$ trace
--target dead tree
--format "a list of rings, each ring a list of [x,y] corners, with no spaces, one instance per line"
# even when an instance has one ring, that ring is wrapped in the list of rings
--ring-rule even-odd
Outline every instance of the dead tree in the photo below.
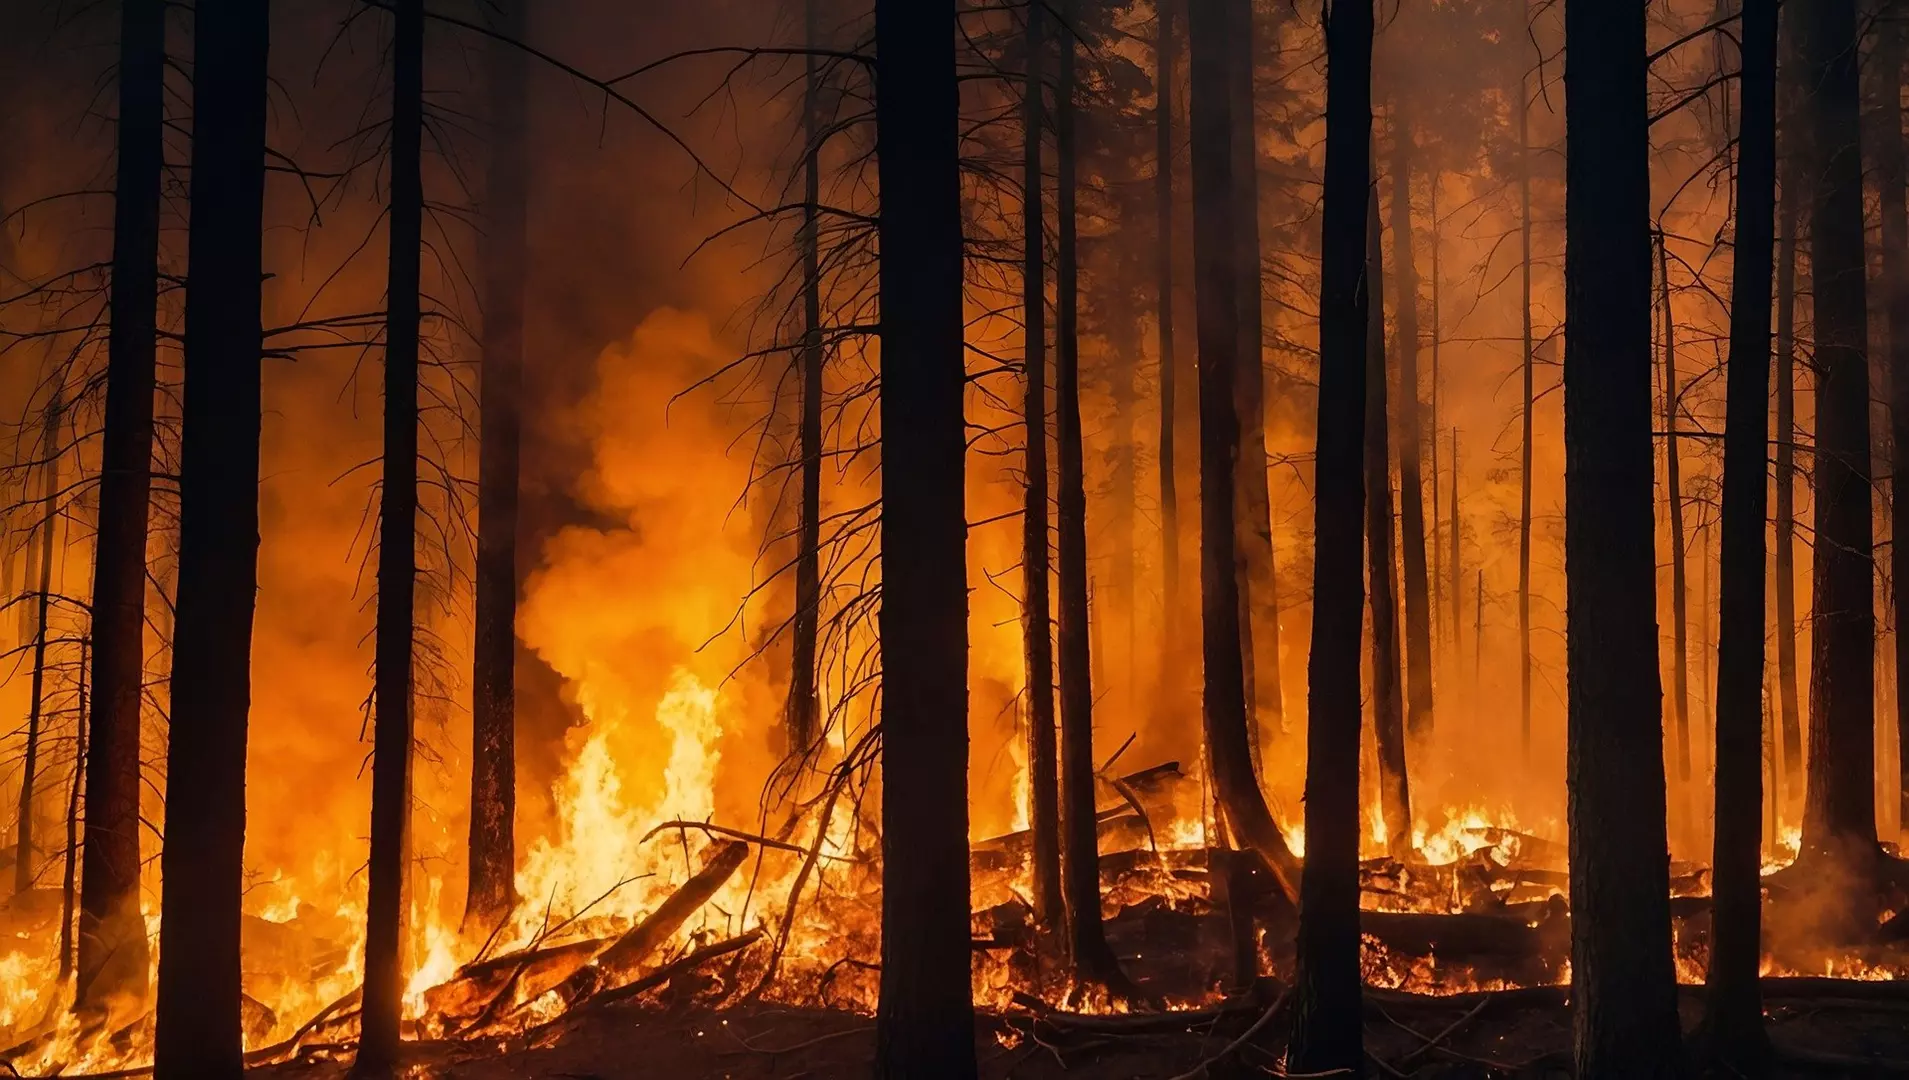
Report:
[[[473,736],[466,928],[474,934],[488,933],[514,904],[515,684],[518,507],[525,280],[527,257],[527,96],[525,55],[516,44],[526,33],[524,0],[504,0],[494,8],[498,36],[486,41],[490,118],[489,172],[484,211],[487,226],[482,251],[485,291],[480,377],[480,430],[472,697]]]
[[[1520,72],[1514,94],[1517,131],[1520,214],[1520,304],[1522,331],[1521,366],[1522,380],[1518,607],[1521,743],[1524,760],[1530,762],[1532,728],[1532,672],[1530,616],[1532,517],[1532,478],[1534,459],[1533,427],[1535,358],[1532,323],[1532,246],[1531,149],[1529,139],[1529,103],[1524,72]],[[1528,32],[1528,15],[1521,0],[1520,29]]]
[[[1246,699],[1249,705],[1251,743],[1257,750],[1260,734],[1269,726],[1276,732],[1283,723],[1283,695],[1279,665],[1278,590],[1267,471],[1259,184],[1252,0],[1232,0],[1227,7],[1229,18],[1227,77],[1232,131],[1230,150],[1234,173],[1236,267],[1233,286],[1239,310],[1239,351],[1235,371],[1235,403],[1240,431],[1237,477],[1236,557],[1240,566],[1241,628]]]
[[[395,1062],[399,1044],[403,985],[401,962],[405,836],[410,800],[411,712],[416,556],[420,286],[423,204],[422,170],[424,12],[421,0],[395,0],[393,14],[388,281],[385,333],[383,445],[376,580],[377,597],[374,660],[371,838],[368,877],[362,1033],[357,1059],[359,1070],[389,1069]]]
[[[244,877],[245,776],[252,633],[257,572],[262,340],[262,242],[270,5],[256,0],[199,0],[195,21],[194,112],[181,452],[179,553],[165,809],[155,1062],[157,1080],[237,1080],[243,1071],[240,946]]]
[[[1764,726],[1765,535],[1768,473],[1767,429],[1776,175],[1777,0],[1745,0],[1742,13],[1740,117],[1722,509],[1720,630],[1716,718],[1713,910],[1705,1015],[1709,1053],[1737,1075],[1755,1075],[1767,1064],[1768,1044],[1763,1026],[1759,971],[1761,956],[1761,844]]]
[[[1047,51],[1044,0],[1034,0],[1028,5],[1026,30],[1028,57],[1024,94],[1023,227],[1024,258],[1023,283],[1025,392],[1024,397],[1026,489],[1023,510],[1023,623],[1029,723],[1029,773],[1035,895],[1040,919],[1049,927],[1063,926],[1065,913],[1062,891],[1061,828],[1050,586],[1049,486],[1047,404],[1045,237],[1042,150],[1045,127],[1043,60]]]
[[[1294,996],[1294,1026],[1287,1064],[1293,1073],[1364,1070],[1358,869],[1360,814],[1358,802],[1361,608],[1360,552],[1365,493],[1360,464],[1365,442],[1368,316],[1377,283],[1369,272],[1372,6],[1364,0],[1339,0],[1328,9],[1326,138],[1320,312],[1320,383],[1317,433],[1313,634],[1310,659],[1305,818],[1308,842],[1301,894]]]
[[[1568,722],[1567,768],[1575,1062],[1579,1077],[1665,1078],[1683,1075],[1671,946],[1666,808],[1656,627],[1651,384],[1651,261],[1646,13],[1642,5],[1572,3],[1565,10],[1567,128],[1565,373]]]
[[[1406,714],[1401,675],[1399,611],[1395,573],[1397,564],[1391,480],[1383,286],[1383,251],[1377,185],[1371,188],[1369,221],[1366,232],[1366,279],[1371,286],[1367,323],[1364,458],[1366,560],[1370,601],[1373,720],[1379,767],[1378,783],[1389,851],[1401,857],[1409,844],[1411,826],[1409,790],[1406,768]]]
[[[812,50],[804,55],[804,114],[805,140],[803,160],[804,207],[798,240],[802,265],[802,342],[799,354],[802,411],[799,423],[800,488],[797,530],[796,595],[792,624],[791,677],[787,709],[789,752],[792,758],[806,754],[815,742],[820,725],[817,683],[817,645],[821,598],[821,476],[823,457],[824,344],[823,339],[820,231],[821,223],[821,148],[825,137],[821,98],[823,86],[820,58]],[[818,0],[806,0],[804,7],[805,40],[810,50],[820,47]]]
[[[91,1006],[113,992],[143,992],[149,966],[139,892],[140,736],[144,665],[145,606],[156,359],[156,319],[165,50],[164,4],[159,0],[129,0],[121,5],[118,148],[107,373],[92,600],[92,700],[86,774],[76,1004]],[[109,960],[131,982],[99,979]]]
[[[955,8],[909,0],[876,0],[876,145],[881,206],[879,215],[882,489],[880,638],[882,657],[882,963],[876,1025],[876,1075],[892,1080],[928,1076],[962,1080],[976,1076],[971,978],[967,804],[967,688],[963,269]]]
[[[1802,83],[1798,6],[1782,22],[1779,73],[1780,140],[1779,145],[1779,231],[1776,276],[1776,363],[1775,518],[1774,553],[1778,702],[1781,737],[1781,803],[1786,812],[1794,812],[1802,797],[1802,737],[1797,683],[1795,581],[1795,416],[1794,409],[1796,350],[1795,338],[1797,237],[1803,203],[1804,147],[1807,137],[1800,90]]]
[[[1886,12],[1875,21],[1875,46],[1870,60],[1878,83],[1877,120],[1883,132],[1874,154],[1880,202],[1884,301],[1887,327],[1891,438],[1890,536],[1909,538],[1909,485],[1900,478],[1909,477],[1909,204],[1905,200],[1909,171],[1905,166],[1900,97],[1904,59],[1903,12]],[[1901,632],[1909,623],[1909,589],[1892,587],[1894,624],[1896,726],[1899,746],[1909,729],[1909,636]],[[1890,545],[1891,583],[1909,583],[1909,543]],[[1909,755],[1898,754],[1899,807],[1909,809]],[[1909,823],[1909,815],[1899,812],[1900,820]]]
[[[1204,692],[1204,732],[1219,805],[1233,836],[1268,862],[1288,896],[1295,896],[1298,866],[1268,808],[1253,767],[1244,671],[1235,522],[1236,470],[1240,433],[1235,401],[1235,366],[1239,361],[1238,301],[1234,289],[1237,265],[1234,214],[1231,101],[1227,75],[1229,0],[1196,0],[1188,5],[1191,83],[1190,130],[1192,144],[1195,272],[1199,376],[1202,640]]]
[[[1411,200],[1411,173],[1414,136],[1403,100],[1393,104],[1391,215],[1393,234],[1396,336],[1398,356],[1398,396],[1391,409],[1397,427],[1405,653],[1405,732],[1421,746],[1431,737],[1433,724],[1433,673],[1421,451],[1419,379],[1418,279],[1415,264]],[[1410,817],[1403,824],[1409,839]]]
[[[1801,9],[1812,150],[1810,230],[1817,400],[1814,466],[1813,625],[1810,688],[1808,774],[1802,842],[1804,855],[1868,865],[1877,843],[1874,809],[1874,643],[1875,633],[1866,280],[1855,0],[1820,0]]]
[[[35,875],[35,802],[46,700],[47,657],[50,633],[49,622],[53,586],[52,571],[59,514],[61,436],[66,410],[58,389],[43,410],[40,457],[42,479],[40,540],[28,711],[16,826],[14,893],[18,896],[32,888]]]
[[[1175,149],[1174,114],[1175,9],[1180,0],[1155,0],[1157,31],[1154,65],[1156,157],[1155,191],[1157,225],[1156,280],[1159,434],[1158,461],[1161,534],[1162,608],[1160,653],[1163,685],[1169,684],[1169,675],[1178,661],[1178,632],[1181,615],[1179,592],[1180,561],[1179,510],[1176,469],[1177,367],[1174,327],[1174,203],[1173,162]]]
[[[1676,433],[1679,396],[1674,312],[1669,281],[1668,238],[1660,229],[1656,237],[1658,271],[1664,348],[1662,421],[1665,433],[1665,487],[1670,527],[1670,554],[1672,601],[1672,688],[1670,696],[1675,724],[1673,735],[1679,805],[1687,811],[1691,776],[1691,746],[1688,711],[1688,596],[1685,542],[1684,503],[1681,488],[1679,444]]]

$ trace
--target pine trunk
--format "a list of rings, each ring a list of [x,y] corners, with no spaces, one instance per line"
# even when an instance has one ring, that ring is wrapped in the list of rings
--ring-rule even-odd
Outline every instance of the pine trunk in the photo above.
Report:
[[[102,443],[92,622],[92,712],[88,722],[76,1003],[91,1007],[113,993],[143,994],[150,972],[140,894],[140,732],[143,694],[145,607],[156,359],[157,266],[162,148],[165,49],[164,4],[159,0],[126,0],[121,9],[118,151],[106,401]],[[101,979],[110,958],[116,978]]]
[[[962,1080],[976,1075],[970,965],[967,787],[967,639],[962,241],[955,8],[909,0],[876,0],[876,151],[882,202],[879,225],[883,583],[878,625],[883,655],[882,964],[876,1027],[876,1075],[887,1080]]]
[[[1808,777],[1802,841],[1804,854],[1865,863],[1873,856],[1877,838],[1874,809],[1874,649],[1875,633],[1866,280],[1855,0],[1821,0],[1802,9],[1814,184],[1810,221],[1817,408],[1814,464],[1813,626],[1810,683]]]
[[[485,295],[480,385],[479,517],[473,676],[473,752],[466,929],[480,936],[489,933],[514,906],[515,686],[519,448],[527,245],[527,97],[525,57],[518,45],[526,33],[525,0],[503,0],[496,9],[496,31],[506,39],[487,42],[490,88],[491,138],[484,251]]]
[[[241,910],[245,887],[246,756],[258,546],[262,353],[262,244],[270,5],[259,0],[199,0],[195,20],[195,96],[180,466],[180,517],[164,832],[155,1049],[156,1080],[238,1080],[242,1067]]]
[[[1744,0],[1738,161],[1722,513],[1720,634],[1716,702],[1713,916],[1705,1015],[1711,1053],[1728,1068],[1719,1074],[1757,1075],[1768,1063],[1759,977],[1761,953],[1761,827],[1763,815],[1765,552],[1768,469],[1767,432],[1776,174],[1776,76],[1777,0]]]
[[[13,893],[22,895],[32,888],[37,872],[35,838],[38,767],[46,702],[46,669],[49,644],[53,562],[55,550],[62,451],[59,443],[65,410],[58,390],[43,412],[39,466],[42,474],[41,515],[39,538],[38,580],[34,600],[35,612],[30,681],[29,704],[18,801]]]
[[[1514,104],[1518,126],[1520,215],[1520,306],[1522,329],[1521,373],[1522,377],[1518,606],[1521,747],[1524,761],[1530,763],[1532,751],[1532,667],[1530,613],[1534,446],[1533,429],[1535,360],[1532,321],[1532,243],[1531,148],[1529,144],[1529,104],[1525,75],[1520,72]]]
[[[1360,561],[1365,495],[1361,464],[1366,435],[1368,316],[1378,285],[1368,268],[1373,6],[1363,0],[1341,0],[1330,8],[1327,30],[1327,98],[1320,313],[1321,366],[1315,476],[1315,544],[1312,639],[1308,670],[1308,730],[1305,816],[1307,851],[1301,890],[1294,997],[1294,1028],[1286,1065],[1294,1073],[1344,1069],[1357,1076],[1364,1071],[1358,875],[1361,609],[1364,601]]]
[[[1905,204],[1905,169],[1901,103],[1904,33],[1899,12],[1875,21],[1876,44],[1870,60],[1879,84],[1877,120],[1882,130],[1874,156],[1880,201],[1884,299],[1888,331],[1891,434],[1890,566],[1892,583],[1909,583],[1909,486],[1901,479],[1909,476],[1909,204]],[[1893,587],[1896,728],[1899,747],[1909,730],[1909,659],[1909,587]],[[1899,820],[1909,823],[1909,754],[1898,754]]]
[[[1672,601],[1672,691],[1670,696],[1674,720],[1674,755],[1680,807],[1688,811],[1691,747],[1688,712],[1688,619],[1686,558],[1679,448],[1676,435],[1679,393],[1676,360],[1675,323],[1668,276],[1667,238],[1660,232],[1657,238],[1658,281],[1660,290],[1664,346],[1662,422],[1664,426],[1666,495],[1670,528],[1670,554]]]
[[[424,14],[421,0],[395,0],[392,54],[393,108],[390,142],[389,250],[384,374],[383,475],[380,494],[373,714],[372,796],[362,1037],[357,1058],[359,1069],[390,1068],[398,1052],[404,983],[401,956],[404,923],[404,850],[409,808],[412,731],[411,701],[416,565],[418,378],[420,338],[420,277],[423,198],[421,168]]]
[[[824,349],[821,306],[820,227],[821,148],[825,137],[821,112],[822,85],[818,55],[805,55],[805,93],[804,212],[799,242],[803,267],[803,343],[799,354],[802,410],[799,429],[800,495],[796,573],[796,605],[793,617],[790,690],[787,704],[788,750],[792,760],[800,760],[814,747],[821,725],[817,664],[820,609],[820,499],[823,447]],[[805,40],[811,49],[820,48],[818,0],[807,0],[805,7]]]
[[[1405,661],[1405,728],[1415,745],[1425,746],[1433,731],[1433,673],[1421,448],[1419,381],[1418,278],[1416,273],[1410,192],[1413,133],[1402,105],[1394,104],[1391,220],[1393,232],[1396,334],[1398,355],[1398,394],[1391,411],[1397,425],[1403,594]],[[1404,833],[1409,840],[1409,820]]]
[[[1371,283],[1366,350],[1365,442],[1364,458],[1366,554],[1370,597],[1372,693],[1375,741],[1378,754],[1380,803],[1390,852],[1402,858],[1409,847],[1411,826],[1409,790],[1406,768],[1406,714],[1401,674],[1399,613],[1395,575],[1397,564],[1390,459],[1383,289],[1382,230],[1376,186],[1372,187],[1367,242],[1366,280]]]
[[[1681,1041],[1672,961],[1660,688],[1656,636],[1651,377],[1652,270],[1645,7],[1641,5],[1573,3],[1566,8],[1566,45],[1573,59],[1565,75],[1567,129],[1565,394],[1568,735],[1567,777],[1576,1075],[1587,1080],[1640,1080],[1681,1075]]]
[[[1803,201],[1805,118],[1800,108],[1802,77],[1797,7],[1792,7],[1790,16],[1783,24],[1779,71],[1779,105],[1781,112],[1779,164],[1779,245],[1777,257],[1776,340],[1775,550],[1774,554],[1778,690],[1781,737],[1781,805],[1786,813],[1793,816],[1803,796],[1802,737],[1797,677],[1794,533],[1795,529],[1794,492],[1796,483],[1794,406],[1796,357],[1795,338],[1797,239]]]
[[[1175,9],[1180,0],[1155,0],[1157,27],[1154,78],[1156,93],[1155,126],[1157,247],[1156,254],[1156,308],[1159,393],[1159,443],[1158,456],[1162,582],[1160,681],[1163,691],[1173,685],[1172,672],[1180,662],[1178,634],[1181,612],[1179,592],[1180,544],[1176,468],[1177,371],[1174,326],[1174,113]]]

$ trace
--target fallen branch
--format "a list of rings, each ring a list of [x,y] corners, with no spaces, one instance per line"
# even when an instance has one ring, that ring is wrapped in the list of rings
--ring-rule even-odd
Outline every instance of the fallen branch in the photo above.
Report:
[[[1290,995],[1290,989],[1282,989],[1273,1002],[1249,1028],[1216,1054],[1204,1060],[1192,1070],[1175,1076],[1171,1080],[1199,1080],[1207,1075],[1210,1067],[1233,1054],[1270,1023],[1286,1003]],[[1324,1073],[1306,1075],[1328,1076],[1348,1074],[1352,1071],[1342,1069]]]
[[[765,933],[760,926],[740,936],[696,950],[628,984],[599,992],[587,1001],[583,1007],[597,1007],[628,999],[668,983],[678,977],[711,961],[747,948],[763,938]]]

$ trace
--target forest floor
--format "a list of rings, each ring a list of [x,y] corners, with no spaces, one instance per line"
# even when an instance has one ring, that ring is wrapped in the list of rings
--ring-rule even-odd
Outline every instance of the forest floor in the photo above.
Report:
[[[630,1006],[594,1010],[543,1029],[529,1040],[407,1043],[405,1080],[619,1080],[661,1077],[736,1080],[858,1080],[869,1075],[874,1046],[872,1017],[844,1012],[757,1004],[718,1011]],[[1211,1077],[1275,1075],[1288,1019],[1277,1015],[1222,1063],[1213,1060],[1265,1017],[1266,1005],[1245,1004],[1200,1014],[1034,1019],[1025,1014],[981,1016],[976,1028],[982,1076],[994,1080],[1135,1080],[1196,1074],[1205,1062]],[[1568,1077],[1571,1021],[1560,987],[1431,998],[1378,991],[1369,995],[1366,1034],[1370,1076],[1455,1080]],[[1784,1077],[1909,1077],[1909,994],[1868,992],[1855,984],[1848,995],[1828,984],[1765,1005]],[[340,1080],[349,1060],[312,1047],[305,1059],[253,1071],[272,1080]],[[1701,1014],[1700,989],[1685,987],[1682,1003],[1686,1029],[1694,1028]]]

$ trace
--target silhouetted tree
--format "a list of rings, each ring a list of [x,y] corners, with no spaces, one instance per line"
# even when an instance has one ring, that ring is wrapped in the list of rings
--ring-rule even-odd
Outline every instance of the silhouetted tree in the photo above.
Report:
[[[259,537],[262,251],[269,4],[258,0],[200,0],[195,11],[193,135],[180,477],[180,527],[165,809],[155,1065],[158,1080],[236,1080],[242,1073],[241,954],[247,732],[251,682],[250,667]]]
[[[1177,364],[1174,328],[1174,247],[1175,243],[1173,165],[1175,151],[1174,114],[1175,19],[1178,0],[1155,0],[1156,28],[1154,80],[1155,96],[1155,190],[1157,223],[1156,282],[1159,435],[1158,456],[1162,588],[1160,652],[1163,686],[1171,684],[1171,670],[1179,655],[1178,634],[1180,623],[1180,533],[1176,470]]]
[[[967,790],[967,644],[962,240],[955,7],[916,0],[876,0],[876,145],[880,189],[879,248],[882,468],[882,592],[879,622],[882,656],[882,964],[876,1027],[876,1074],[888,1080],[973,1077],[976,1073],[970,958]]]
[[[1406,690],[1404,715],[1406,732],[1420,745],[1430,737],[1433,720],[1431,626],[1424,510],[1419,389],[1418,279],[1415,264],[1411,200],[1411,178],[1414,136],[1403,99],[1393,101],[1391,218],[1393,235],[1398,396],[1391,409],[1397,424],[1401,551],[1402,555]],[[1401,823],[1409,840],[1410,817]]]
[[[789,751],[792,756],[804,755],[815,742],[820,724],[817,685],[817,644],[821,591],[821,517],[820,496],[823,449],[824,350],[821,302],[820,222],[821,218],[821,148],[825,135],[821,105],[822,83],[820,58],[812,51],[804,55],[804,205],[799,242],[802,272],[803,338],[799,354],[802,410],[799,425],[800,486],[796,567],[796,604],[793,616],[790,687],[787,708]],[[806,0],[804,7],[805,41],[811,50],[820,46],[818,0]]]
[[[1674,716],[1673,747],[1680,808],[1689,811],[1691,742],[1689,727],[1689,700],[1688,596],[1680,449],[1676,435],[1679,397],[1675,316],[1671,301],[1669,275],[1668,238],[1660,231],[1656,237],[1659,295],[1664,340],[1662,421],[1665,433],[1665,488],[1670,526],[1670,561],[1672,598],[1671,701]]]
[[[1410,803],[1406,766],[1406,714],[1401,676],[1399,612],[1396,572],[1398,551],[1394,536],[1383,293],[1383,244],[1377,185],[1371,189],[1366,245],[1366,279],[1370,284],[1366,342],[1366,367],[1364,481],[1366,490],[1365,537],[1371,625],[1371,693],[1379,770],[1378,785],[1389,850],[1403,856],[1411,838]]]
[[[44,720],[48,711],[46,686],[53,582],[52,573],[59,513],[61,438],[65,414],[64,404],[58,390],[42,412],[39,460],[42,482],[37,586],[33,594],[33,632],[28,715],[26,726],[19,787],[13,887],[16,895],[25,893],[33,887],[37,855],[35,848],[36,798]]]
[[[1794,494],[1796,484],[1794,399],[1796,356],[1795,336],[1797,243],[1803,200],[1804,154],[1808,134],[1801,105],[1800,5],[1791,5],[1788,16],[1781,18],[1779,74],[1779,245],[1777,257],[1776,341],[1775,570],[1775,606],[1781,758],[1781,804],[1786,811],[1794,811],[1803,794],[1802,738],[1797,682],[1794,535],[1795,531]]]
[[[1652,273],[1645,6],[1580,3],[1566,5],[1566,120],[1567,124],[1565,397],[1568,720],[1567,776],[1576,1075],[1590,1080],[1680,1076],[1681,1043],[1671,951],[1668,850],[1655,606],[1651,346]]]
[[[1909,203],[1905,203],[1905,182],[1909,180],[1903,144],[1901,96],[1904,55],[1903,11],[1883,11],[1875,21],[1875,46],[1870,60],[1877,84],[1876,120],[1881,130],[1874,154],[1880,209],[1883,299],[1887,325],[1891,436],[1890,536],[1909,538],[1909,485],[1900,478],[1909,477]],[[1909,635],[1894,633],[1895,682],[1891,690],[1895,698],[1898,746],[1909,725]],[[1891,582],[1909,582],[1909,545],[1891,542],[1890,549]],[[1894,627],[1909,626],[1909,589],[1892,588]],[[1899,807],[1909,807],[1909,785],[1900,782],[1909,775],[1909,755],[1898,754]]]
[[[1521,409],[1519,557],[1518,572],[1518,612],[1521,738],[1523,757],[1528,762],[1531,756],[1532,716],[1532,666],[1530,622],[1533,470],[1534,466],[1533,418],[1535,403],[1535,356],[1532,322],[1533,205],[1531,195],[1532,151],[1529,132],[1529,96],[1526,73],[1520,68],[1512,102],[1516,114],[1520,211],[1520,279],[1522,404]],[[1520,15],[1518,29],[1528,35],[1529,17],[1526,0],[1518,0]]]
[[[1360,721],[1361,545],[1365,492],[1360,465],[1365,443],[1367,319],[1377,283],[1369,274],[1372,5],[1365,0],[1334,0],[1327,12],[1327,98],[1320,313],[1320,381],[1317,431],[1313,629],[1310,659],[1305,820],[1308,844],[1300,899],[1293,1033],[1287,1064],[1292,1073],[1364,1070],[1358,866],[1360,822],[1358,782]]]

